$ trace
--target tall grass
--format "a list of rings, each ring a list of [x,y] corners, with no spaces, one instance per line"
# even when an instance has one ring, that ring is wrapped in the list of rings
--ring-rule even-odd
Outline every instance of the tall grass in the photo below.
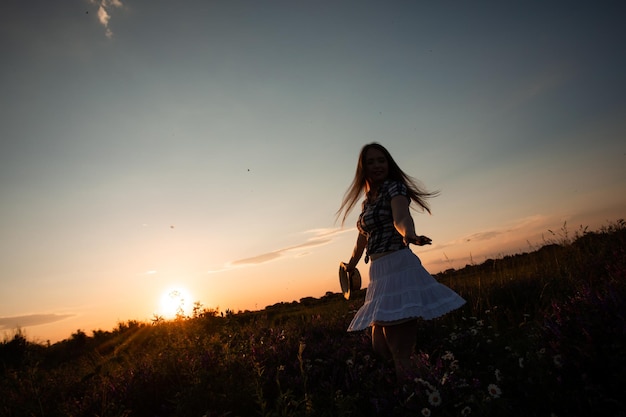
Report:
[[[362,304],[365,290],[347,303],[339,294],[328,294],[320,299],[307,298],[298,303],[282,303],[257,312],[238,313],[196,309],[192,317],[179,317],[176,321],[126,322],[109,331],[76,332],[68,339],[47,347],[30,341],[18,330],[0,344],[0,416],[384,416],[388,415],[459,416],[540,416],[625,415],[622,384],[625,376],[626,223],[620,220],[592,233],[583,228],[572,236],[563,228],[532,253],[509,256],[437,275],[438,279],[461,294],[469,303],[463,308],[437,320],[420,323],[412,381],[398,385],[392,366],[372,354],[368,332],[346,333],[346,328],[356,309]]]

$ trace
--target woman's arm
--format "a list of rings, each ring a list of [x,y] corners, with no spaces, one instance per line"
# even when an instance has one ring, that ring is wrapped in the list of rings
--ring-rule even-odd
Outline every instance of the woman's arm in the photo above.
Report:
[[[359,233],[352,255],[349,262],[345,265],[346,271],[350,271],[354,270],[360,259],[367,244],[367,238],[364,234]]]
[[[405,244],[414,243],[412,244],[423,245],[430,244],[432,240],[424,236],[416,236],[414,222],[409,210],[409,201],[406,196],[399,195],[392,198],[391,203],[392,213],[395,227],[404,238]]]

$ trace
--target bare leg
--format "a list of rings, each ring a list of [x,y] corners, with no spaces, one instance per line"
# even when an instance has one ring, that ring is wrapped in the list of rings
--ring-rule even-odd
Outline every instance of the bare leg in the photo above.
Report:
[[[374,352],[375,352],[386,360],[392,359],[392,355],[387,343],[382,326],[376,325],[372,325],[371,335],[372,341],[372,345]]]
[[[395,325],[385,326],[382,328],[386,343],[394,361],[398,382],[410,376],[411,363],[410,359],[415,347],[418,324],[417,319]]]

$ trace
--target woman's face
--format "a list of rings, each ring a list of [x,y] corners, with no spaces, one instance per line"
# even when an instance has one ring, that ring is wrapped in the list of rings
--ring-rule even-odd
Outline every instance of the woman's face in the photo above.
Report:
[[[364,161],[365,174],[370,185],[379,185],[387,179],[388,173],[388,161],[383,152],[375,148],[371,148],[366,151]]]

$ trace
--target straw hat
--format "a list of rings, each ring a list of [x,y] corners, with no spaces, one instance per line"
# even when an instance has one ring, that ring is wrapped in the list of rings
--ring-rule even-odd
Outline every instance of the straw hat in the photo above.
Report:
[[[346,264],[341,261],[339,269],[339,279],[342,292],[346,300],[348,300],[352,291],[356,291],[361,289],[361,276],[358,269],[354,268],[350,273],[346,269]]]

